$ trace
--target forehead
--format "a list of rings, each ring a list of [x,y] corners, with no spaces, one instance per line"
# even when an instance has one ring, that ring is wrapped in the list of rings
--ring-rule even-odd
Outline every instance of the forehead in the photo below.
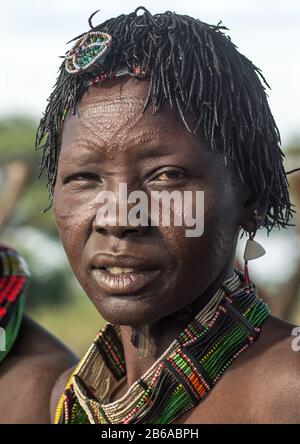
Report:
[[[62,139],[62,153],[73,145],[96,145],[100,148],[114,149],[121,145],[125,146],[136,142],[144,144],[158,138],[162,142],[183,139],[192,139],[191,135],[187,131],[178,115],[168,104],[164,103],[161,110],[153,116],[151,104],[143,113],[144,105],[148,94],[149,80],[126,79],[109,80],[103,81],[100,87],[91,87],[84,95],[80,101],[76,115],[69,114],[65,122]]]

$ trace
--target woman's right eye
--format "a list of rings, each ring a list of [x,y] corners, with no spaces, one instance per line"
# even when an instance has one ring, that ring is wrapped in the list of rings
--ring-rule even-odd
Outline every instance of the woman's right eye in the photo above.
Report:
[[[91,182],[97,182],[97,183],[101,182],[101,179],[97,174],[85,172],[79,172],[81,173],[76,173],[66,177],[63,181],[63,184],[66,184],[72,182],[80,182],[84,183]]]

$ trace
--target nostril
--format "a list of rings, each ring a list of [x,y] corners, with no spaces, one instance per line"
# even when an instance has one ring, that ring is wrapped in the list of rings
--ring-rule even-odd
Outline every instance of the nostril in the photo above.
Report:
[[[104,227],[94,225],[94,230],[99,234],[106,236],[108,235],[112,235],[119,238],[123,238],[133,236],[138,236],[144,234],[146,230],[147,232],[148,226],[140,226],[134,227],[130,226],[112,225],[114,226],[107,225]]]
[[[97,227],[96,230],[99,234],[103,234],[103,235],[107,234],[107,230],[105,228]]]
[[[121,237],[125,237],[132,236],[136,235],[136,236],[144,234],[146,228],[148,227],[140,227],[136,228],[131,228],[125,229],[122,233]],[[142,228],[144,229],[141,229]]]
[[[125,237],[135,233],[138,233],[138,230],[136,229],[127,229],[123,231],[122,237]]]

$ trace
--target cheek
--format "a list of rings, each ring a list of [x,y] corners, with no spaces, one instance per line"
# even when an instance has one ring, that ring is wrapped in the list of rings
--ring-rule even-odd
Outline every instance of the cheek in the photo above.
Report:
[[[220,185],[216,191],[206,193],[205,198],[205,213],[203,241],[205,244],[207,249],[206,254],[217,264],[228,259],[228,255],[230,255],[234,246],[234,238],[235,238],[238,226],[237,221],[237,203],[233,191],[228,183],[220,183]]]
[[[223,192],[225,185],[220,184],[218,188],[209,189],[208,186],[204,194],[204,206],[203,215],[201,211],[199,216],[204,217],[204,229],[202,235],[195,237],[188,237],[185,230],[192,228],[184,226],[182,227],[160,228],[161,236],[165,241],[165,245],[171,257],[175,258],[177,271],[177,280],[184,282],[188,286],[192,281],[196,283],[197,277],[203,281],[206,275],[210,278],[224,266],[231,256],[234,246],[237,227],[236,220],[236,204],[232,196],[227,191]],[[196,215],[195,201],[193,201],[193,214]]]
[[[74,261],[78,262],[78,255],[80,251],[82,252],[84,246],[91,233],[93,221],[97,210],[96,205],[93,200],[85,198],[82,196],[73,197],[71,198],[64,193],[57,191],[54,193],[53,206],[53,213],[57,228],[66,253],[72,265]]]

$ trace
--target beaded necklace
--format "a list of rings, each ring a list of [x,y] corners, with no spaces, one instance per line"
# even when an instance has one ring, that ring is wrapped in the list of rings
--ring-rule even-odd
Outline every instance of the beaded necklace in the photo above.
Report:
[[[26,276],[29,275],[28,266],[22,257],[14,250],[1,244],[0,247],[0,362],[2,362],[11,349],[18,335],[24,312],[25,298]]]
[[[147,372],[128,389],[124,396],[113,402],[109,403],[113,382],[126,380],[126,365],[119,326],[108,323],[97,335],[92,345],[73,373],[59,402],[54,423],[66,423],[129,424],[140,423],[165,424],[170,423],[201,402],[236,358],[258,338],[261,327],[269,314],[269,307],[257,296],[255,286],[252,282],[246,285],[240,272],[236,270],[234,276],[224,282],[208,303],[185,328]]]

